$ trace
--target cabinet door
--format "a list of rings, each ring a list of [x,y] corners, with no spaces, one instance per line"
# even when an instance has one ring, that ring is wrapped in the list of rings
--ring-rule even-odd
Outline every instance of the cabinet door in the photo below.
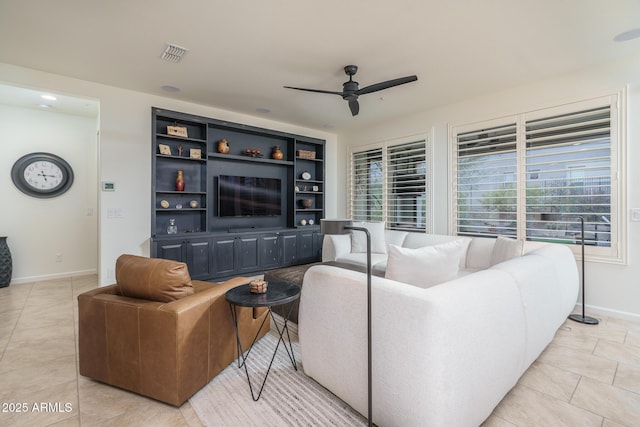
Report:
[[[298,259],[298,236],[295,234],[281,234],[282,254],[282,265],[291,265],[296,263]]]
[[[312,231],[302,231],[298,233],[298,257],[300,261],[308,261],[314,259],[314,251],[313,247],[314,241],[314,236],[316,233]]]
[[[314,254],[313,256],[313,260],[316,261],[321,261],[322,259],[322,250],[323,246],[324,234],[317,232],[315,234],[314,232],[313,249]]]
[[[242,236],[237,239],[238,243],[238,254],[237,256],[238,272],[254,272],[259,270],[259,238],[253,235],[251,236]]]
[[[190,240],[186,242],[186,260],[191,278],[201,280],[210,278],[213,272],[211,266],[212,262],[212,258],[210,255],[210,239],[197,239],[195,240]]]
[[[155,242],[154,246],[155,246],[153,257],[182,262],[185,262],[186,258],[185,259],[184,242],[181,240],[171,240],[165,241],[161,240]]]
[[[235,256],[235,245],[236,241],[235,237],[226,237],[222,238],[214,238],[212,242],[212,255],[214,276],[219,277],[236,273],[237,268]]]
[[[260,248],[259,267],[262,269],[274,268],[280,266],[279,245],[279,238],[278,234],[265,234],[260,236]]]

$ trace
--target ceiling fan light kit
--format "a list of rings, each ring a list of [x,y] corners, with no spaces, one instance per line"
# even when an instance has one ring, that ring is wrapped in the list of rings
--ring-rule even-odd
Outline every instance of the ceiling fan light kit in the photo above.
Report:
[[[359,83],[353,80],[353,76],[357,73],[358,67],[355,65],[348,65],[344,67],[345,73],[349,76],[349,80],[343,83],[343,89],[341,92],[316,89],[301,88],[288,86],[283,86],[285,88],[318,93],[333,94],[338,95],[348,102],[349,107],[353,116],[358,115],[359,109],[358,96],[375,92],[396,86],[412,82],[417,80],[417,76],[414,75],[386,81],[378,83],[359,89]]]

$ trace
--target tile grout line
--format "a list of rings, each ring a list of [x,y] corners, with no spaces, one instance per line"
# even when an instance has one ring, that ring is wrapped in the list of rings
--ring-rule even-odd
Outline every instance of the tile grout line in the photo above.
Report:
[[[585,377],[583,376],[581,375],[579,380],[576,386],[568,403],[573,407],[578,409],[583,410],[601,418],[602,419],[601,424],[601,426],[604,426],[604,423],[606,419],[606,417],[602,414],[595,412],[590,409],[585,408],[575,405],[571,402],[580,384]],[[586,377],[587,379],[591,379],[587,377]],[[602,383],[605,384],[607,383]]]
[[[78,343],[78,335],[77,331],[78,319],[77,320],[78,313],[74,303],[74,280],[71,276],[71,284],[70,288],[71,294],[71,299],[73,314],[73,332],[74,340],[76,372],[76,389],[77,409],[78,425],[82,426],[81,408],[80,397],[79,374],[79,366]]]
[[[0,360],[3,359],[7,349],[12,341],[19,322],[23,315],[24,311],[27,301],[31,294],[33,287],[33,283],[27,284],[30,286],[21,308],[20,309],[20,313],[17,318],[12,329],[6,344],[0,355]]]

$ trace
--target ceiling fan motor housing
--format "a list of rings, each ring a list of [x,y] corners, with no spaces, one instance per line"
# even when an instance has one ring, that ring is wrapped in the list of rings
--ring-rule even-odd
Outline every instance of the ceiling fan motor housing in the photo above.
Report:
[[[358,86],[358,82],[350,80],[343,84],[343,99],[348,100],[357,99],[359,95],[355,92],[357,92],[359,88]]]

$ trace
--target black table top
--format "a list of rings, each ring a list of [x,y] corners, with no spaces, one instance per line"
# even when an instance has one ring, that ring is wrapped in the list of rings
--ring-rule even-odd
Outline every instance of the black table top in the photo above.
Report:
[[[300,287],[290,283],[273,281],[268,283],[267,292],[260,294],[250,292],[250,285],[248,284],[238,286],[227,291],[225,295],[227,301],[234,305],[248,307],[254,307],[275,306],[287,303],[298,299],[300,295]]]

